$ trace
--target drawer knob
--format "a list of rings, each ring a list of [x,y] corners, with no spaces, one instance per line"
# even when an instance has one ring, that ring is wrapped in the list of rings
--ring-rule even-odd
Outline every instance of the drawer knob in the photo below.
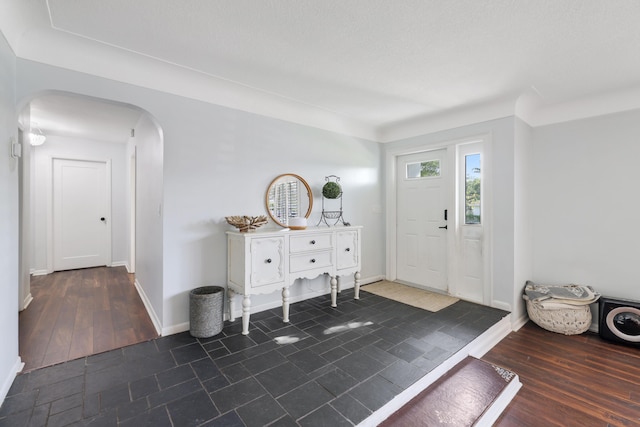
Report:
[[[317,261],[315,259],[311,259],[310,261],[311,263],[315,263]]]
[[[316,241],[315,240],[311,240],[310,243],[310,244],[315,245]]]
[[[267,263],[271,263],[272,262],[271,258],[269,258],[264,261]]]
[[[346,248],[345,251],[346,252],[350,252],[350,248]]]

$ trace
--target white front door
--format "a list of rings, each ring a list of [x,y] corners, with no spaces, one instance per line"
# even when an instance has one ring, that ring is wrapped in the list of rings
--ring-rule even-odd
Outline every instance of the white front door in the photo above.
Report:
[[[447,216],[446,198],[447,178],[446,150],[442,149],[397,157],[397,210],[396,279],[406,283],[442,291],[448,291],[447,268]]]
[[[86,161],[62,159],[53,159],[53,266],[55,271],[108,265],[111,263],[110,190],[107,162]]]

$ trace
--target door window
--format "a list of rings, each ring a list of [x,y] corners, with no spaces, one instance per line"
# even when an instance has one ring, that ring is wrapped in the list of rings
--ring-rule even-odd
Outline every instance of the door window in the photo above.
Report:
[[[412,179],[427,178],[440,177],[441,171],[440,160],[435,160],[423,161],[421,162],[407,163],[406,168],[406,179]]]

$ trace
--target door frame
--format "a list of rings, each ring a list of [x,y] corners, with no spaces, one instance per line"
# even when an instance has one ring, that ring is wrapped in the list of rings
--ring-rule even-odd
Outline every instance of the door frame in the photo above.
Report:
[[[64,156],[54,156],[47,156],[47,175],[50,179],[46,189],[46,215],[47,231],[46,229],[47,252],[47,274],[54,273],[54,214],[54,199],[53,195],[54,191],[54,171],[53,164],[55,160],[65,160],[104,163],[106,168],[105,175],[106,182],[105,187],[107,195],[106,206],[108,220],[107,224],[107,265],[108,267],[112,266],[112,212],[111,163],[111,159]]]
[[[456,187],[458,172],[457,146],[476,141],[482,141],[484,146],[483,152],[485,173],[483,173],[484,184],[483,189],[483,214],[486,218],[485,227],[485,238],[483,244],[483,253],[484,275],[485,279],[483,301],[484,305],[490,305],[492,300],[492,217],[491,146],[491,133],[481,133],[462,138],[443,140],[416,145],[391,148],[385,151],[385,166],[386,222],[386,279],[392,281],[397,278],[397,265],[396,261],[397,247],[397,175],[396,166],[398,157],[423,152],[445,149],[450,172],[446,185],[446,203],[454,212],[449,215],[450,219],[458,218],[458,207]],[[454,232],[447,233],[447,264],[448,281],[447,286],[449,294],[454,295],[456,291],[456,272],[460,263],[457,245],[457,226]],[[454,220],[448,222],[453,225]]]

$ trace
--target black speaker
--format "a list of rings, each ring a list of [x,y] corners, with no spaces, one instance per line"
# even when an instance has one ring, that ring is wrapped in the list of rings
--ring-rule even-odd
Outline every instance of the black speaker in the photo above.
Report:
[[[599,335],[604,339],[628,345],[640,347],[640,302],[637,301],[623,300],[606,297],[601,297],[599,301]]]

